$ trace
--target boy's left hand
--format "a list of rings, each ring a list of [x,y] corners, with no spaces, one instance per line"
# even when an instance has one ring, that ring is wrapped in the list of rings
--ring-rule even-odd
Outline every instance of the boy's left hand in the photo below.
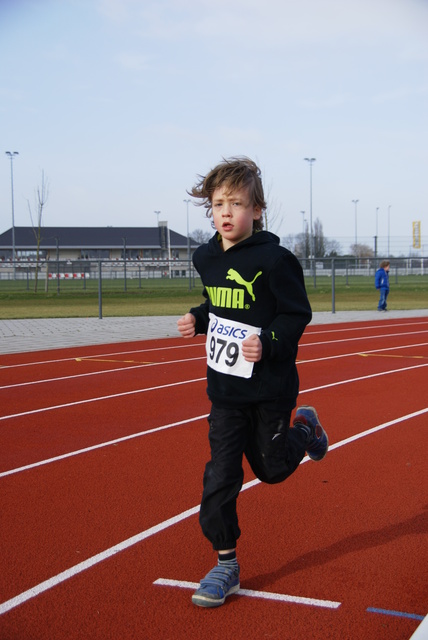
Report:
[[[251,362],[257,362],[261,360],[262,356],[262,344],[260,339],[258,335],[252,334],[246,339],[242,343],[242,353],[246,361]]]

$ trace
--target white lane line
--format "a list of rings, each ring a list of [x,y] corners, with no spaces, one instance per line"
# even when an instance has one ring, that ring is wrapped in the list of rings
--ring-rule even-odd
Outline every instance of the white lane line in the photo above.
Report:
[[[87,377],[127,371],[164,365],[186,363],[198,360],[206,360],[206,355],[198,357],[176,360],[137,364],[129,366],[97,371],[50,378],[11,384],[0,386],[0,390],[46,383],[51,383],[59,381],[70,380]],[[86,358],[88,359],[83,358],[76,358],[79,360],[93,361],[95,358]]]
[[[419,325],[426,326],[428,321],[428,311],[427,313],[427,320],[414,322],[406,322],[386,324],[380,323],[376,325],[363,325],[359,324],[355,326],[339,328],[334,327],[329,329],[322,330],[322,325],[310,324],[305,331],[306,336],[317,334],[323,334],[334,333],[332,334],[360,331],[365,331],[375,329],[380,329],[383,333],[386,328],[411,327],[416,327]]]
[[[203,415],[197,416],[157,427],[141,432],[135,433],[112,440],[92,445],[88,447],[73,451],[47,459],[9,470],[8,471],[0,472],[0,478],[55,462],[96,450],[105,447],[115,445],[130,440],[159,432],[190,423],[196,422],[202,419],[206,419],[209,414],[205,414]]]
[[[428,333],[428,330],[419,331],[385,334],[370,336],[350,337],[341,339],[307,343],[299,344],[299,347],[316,346],[334,344],[345,342],[352,342],[364,340],[376,339],[383,339],[395,337],[402,337],[412,335],[417,335],[425,333]]]
[[[413,634],[410,639],[411,640],[428,640],[428,614],[427,614],[424,619]]]
[[[194,347],[205,347],[203,342],[187,344],[166,347],[106,353],[102,354],[82,355],[60,359],[23,363],[8,365],[0,365],[0,370],[24,367],[75,361],[76,359],[80,360],[95,361],[101,358],[110,358],[114,356],[122,356],[132,354],[139,354]],[[171,364],[203,359],[207,356],[204,355],[199,357],[147,364],[137,365],[126,367],[69,376],[31,381],[26,383],[18,383],[14,385],[7,385],[0,387],[2,389],[17,386],[25,386],[25,384],[38,384],[57,380],[72,379],[76,377],[87,376],[122,371],[143,366],[154,366],[164,364]],[[350,342],[358,340],[386,338],[396,336],[417,335],[428,331],[421,331],[365,336],[319,342],[299,343],[299,349],[314,346],[326,345],[346,342]],[[354,355],[358,355],[358,353],[351,353],[331,357],[346,357]],[[422,343],[422,345],[407,345],[403,347],[394,347],[401,348],[426,345],[428,343]]]
[[[0,605],[0,615],[1,615],[34,597],[39,595],[44,592],[76,575],[130,547],[196,514],[200,510],[198,506],[185,511],[178,515],[148,529],[74,566],[40,583],[32,588],[5,602]]]
[[[385,328],[410,327],[424,326],[428,323],[423,321],[388,324],[379,323],[377,325],[345,327],[341,328],[321,329],[322,325],[308,325],[305,332],[304,337],[309,337],[318,334],[341,333],[372,330],[380,329],[384,333]],[[190,342],[186,341],[181,344],[165,346],[160,346],[144,349],[137,349],[114,351],[110,351],[106,353],[81,355],[79,357],[83,359],[129,355],[181,349],[204,347],[205,341],[195,342]],[[76,357],[67,357],[36,361],[31,361],[6,365],[0,365],[0,369],[9,369],[36,366],[74,361]],[[78,349],[87,348],[87,345],[63,347],[60,349]],[[369,339],[380,337],[376,334],[366,337]],[[307,343],[300,346],[311,346],[311,344]],[[0,354],[6,357],[13,354]],[[399,333],[395,335],[407,335]],[[139,340],[143,342],[146,340]],[[100,345],[105,347],[106,345]]]
[[[110,441],[104,442],[47,459],[9,470],[0,473],[0,478],[61,460],[118,443],[183,424],[206,418],[209,414],[205,414],[167,425],[160,426],[153,429],[132,434]],[[339,381],[299,391],[299,396],[303,394],[330,388],[367,379],[428,366],[428,363],[413,366],[345,380]],[[79,404],[79,402],[78,402],[46,408],[8,416],[0,417],[0,421],[9,418],[21,417],[29,414],[41,412],[45,410],[60,409]],[[100,398],[96,398],[91,400],[81,401],[82,403],[105,399],[109,399],[117,396],[107,396]],[[153,388],[134,391],[128,393],[135,393],[158,389],[163,387],[155,387]],[[188,381],[191,383],[205,381],[205,378]],[[185,382],[175,384],[187,384]],[[125,393],[118,395],[127,395]]]
[[[390,327],[394,328],[401,327],[411,327],[419,325],[426,326],[426,322],[420,321],[415,322],[407,322],[388,324],[379,323],[378,325],[362,326],[356,326],[341,328],[335,328],[324,330],[317,328],[323,325],[308,325],[304,336],[308,337],[315,334],[322,334],[358,331],[364,331],[374,329],[379,329],[383,330]],[[108,351],[108,353],[80,355],[78,356],[83,359],[118,356],[133,354],[142,354],[146,353],[191,348],[204,347],[205,342],[186,342],[181,344],[165,346],[161,346],[145,349],[138,349],[114,351]],[[0,369],[7,369],[18,368],[74,361],[76,357],[67,357],[47,360],[36,361],[32,361],[7,365],[0,365]],[[61,349],[80,349],[87,348],[87,346],[79,346],[61,347]],[[382,337],[377,335],[367,336],[367,339]],[[311,344],[301,344],[301,346],[311,346]],[[6,356],[15,354],[0,354]],[[395,335],[407,335],[399,333]],[[139,340],[143,342],[146,340]]]
[[[70,375],[35,380],[11,384],[0,386],[0,390],[15,388],[67,380],[72,380],[80,378],[113,373],[117,374],[124,371],[163,365],[172,365],[176,364],[202,360],[206,359],[205,353],[203,356],[174,360],[158,362],[136,364],[129,366]],[[417,348],[427,346],[428,342],[410,344],[369,350],[352,352],[305,360],[299,359],[296,363],[300,365],[357,356],[364,354],[372,354],[392,351],[396,350]],[[94,361],[95,356],[82,356],[78,358],[68,358],[67,361],[78,360]],[[98,359],[104,357],[123,354],[107,354],[96,357]],[[303,344],[298,347],[313,346],[310,344]],[[13,366],[0,367],[0,369],[12,368]],[[49,363],[56,361],[47,361]],[[204,346],[202,345],[193,345],[196,346]]]
[[[423,343],[409,344],[399,346],[382,348],[377,349],[360,351],[334,355],[304,360],[299,359],[297,362],[298,365],[321,362],[329,360],[339,359],[349,357],[359,356],[369,354],[374,354],[393,351],[403,349],[410,349],[418,347],[424,347],[428,345],[428,341]]]
[[[116,554],[127,549],[140,542],[198,513],[200,508],[199,505],[187,510],[124,541],[74,566],[4,602],[0,606],[0,615],[10,610],[78,574]],[[392,421],[390,421],[339,442],[329,447],[330,451],[334,450],[359,439],[393,425],[413,418],[428,412],[428,407],[424,408],[426,409],[402,416]],[[247,490],[261,483],[257,478],[243,485],[241,491]],[[301,465],[310,459],[307,456],[302,460]]]
[[[11,418],[15,418],[59,409],[68,408],[73,406],[107,400],[115,398],[138,394],[173,387],[189,384],[202,381],[206,381],[206,377],[196,379],[181,381],[158,386],[140,389],[102,396],[95,397],[63,404],[44,407],[15,414],[12,414],[0,417],[0,421]]]
[[[233,595],[265,599],[270,600],[292,603],[325,608],[336,609],[341,605],[341,602],[317,599],[299,596],[295,596],[284,594],[246,589],[241,589]],[[154,585],[176,587],[195,590],[199,587],[199,583],[160,578],[153,582]]]
[[[64,362],[71,362],[76,360],[76,357],[83,359],[100,358],[104,357],[121,356],[131,354],[141,354],[187,348],[204,346],[204,342],[199,343],[195,342],[193,343],[184,343],[179,345],[169,346],[160,346],[156,348],[142,349],[137,349],[122,351],[117,351],[98,354],[85,354],[77,356],[39,361],[32,361],[21,363],[17,363],[9,365],[1,365],[0,369],[7,369],[46,365]],[[77,351],[82,347],[73,346],[75,347],[65,347],[69,350],[73,349]],[[13,356],[15,354],[5,354]]]
[[[201,378],[172,383],[146,388],[123,392],[116,394],[112,394],[85,399],[63,404],[50,406],[8,415],[0,416],[0,421],[40,413],[47,411],[62,409],[83,404],[97,402],[125,396],[138,394],[181,385],[192,384],[196,382],[206,381],[205,377]],[[428,366],[428,363],[421,364],[395,369],[339,381],[300,391],[299,395],[310,392],[360,381],[386,375],[390,375],[395,373],[399,373]]]
[[[387,371],[357,377],[341,381],[334,382],[307,389],[299,393],[307,393],[321,390],[342,385],[361,381],[370,379],[389,375],[426,367],[428,366],[428,361],[427,363],[415,365]]]

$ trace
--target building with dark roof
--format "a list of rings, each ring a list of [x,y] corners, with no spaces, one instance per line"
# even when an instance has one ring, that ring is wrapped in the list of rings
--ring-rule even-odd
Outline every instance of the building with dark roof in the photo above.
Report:
[[[38,245],[38,254],[40,260],[69,260],[96,259],[117,260],[121,259],[136,260],[186,260],[199,244],[168,228],[167,222],[159,222],[159,227],[42,227],[38,230],[32,227],[14,227],[14,235],[11,228],[0,235],[0,260],[4,262],[12,259],[13,243],[15,248],[15,259],[20,262],[36,259]]]

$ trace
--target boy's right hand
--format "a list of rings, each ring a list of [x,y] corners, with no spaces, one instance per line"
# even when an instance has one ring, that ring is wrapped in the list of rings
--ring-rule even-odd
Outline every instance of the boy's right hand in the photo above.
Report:
[[[178,330],[183,338],[190,338],[195,336],[195,329],[196,319],[194,315],[190,313],[187,313],[181,318],[177,321]]]

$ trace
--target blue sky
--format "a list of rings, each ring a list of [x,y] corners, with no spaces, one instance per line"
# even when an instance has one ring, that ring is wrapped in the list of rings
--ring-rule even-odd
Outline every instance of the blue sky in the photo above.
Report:
[[[3,149],[20,152],[14,163],[15,225],[30,225],[28,202],[34,207],[34,194],[43,170],[49,182],[49,197],[44,214],[44,225],[129,226],[155,226],[157,210],[174,230],[186,234],[186,189],[224,157],[246,154],[259,163],[274,220],[273,229],[281,236],[302,232],[304,216],[309,221],[309,165],[303,158],[313,156],[313,220],[320,218],[327,237],[355,238],[355,209],[352,200],[357,199],[357,240],[374,237],[377,206],[379,236],[387,236],[387,212],[390,205],[390,236],[411,238],[413,220],[421,220],[424,243],[428,232],[428,0],[155,0],[0,0],[0,136]],[[10,163],[4,154],[0,174],[0,232],[11,227]],[[190,228],[211,229],[201,208],[189,206]]]

